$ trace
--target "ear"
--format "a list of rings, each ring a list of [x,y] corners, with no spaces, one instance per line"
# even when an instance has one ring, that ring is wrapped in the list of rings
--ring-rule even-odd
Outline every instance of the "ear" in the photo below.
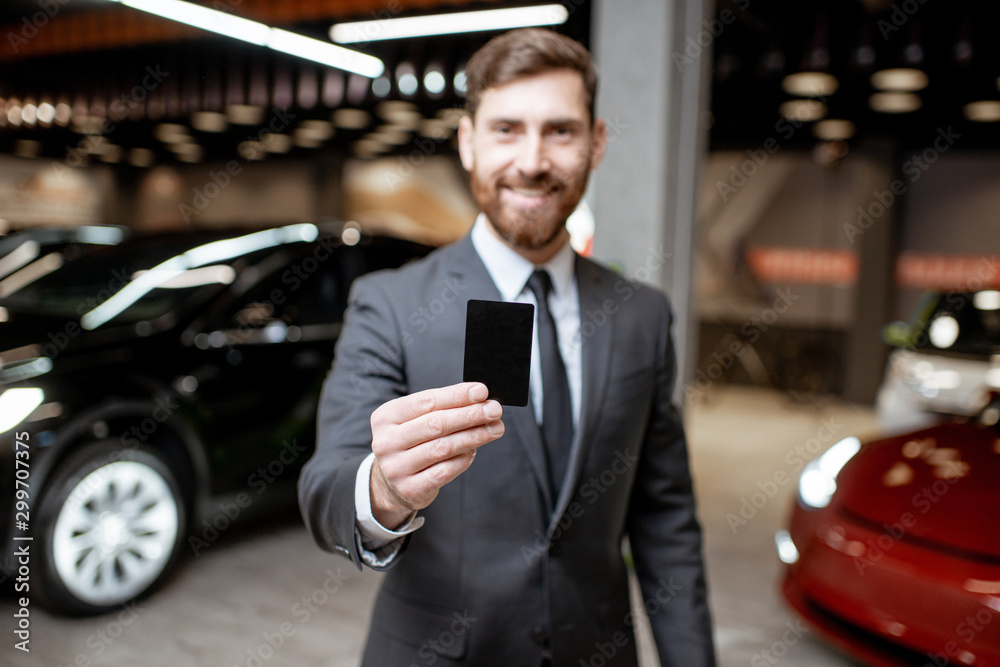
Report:
[[[606,124],[602,118],[597,118],[595,121],[592,134],[591,153],[591,170],[597,169],[602,160],[606,150],[608,138]]]
[[[458,131],[458,145],[461,162],[465,170],[471,173],[474,167],[474,158],[473,141],[474,127],[472,119],[469,115],[464,115],[460,120]]]

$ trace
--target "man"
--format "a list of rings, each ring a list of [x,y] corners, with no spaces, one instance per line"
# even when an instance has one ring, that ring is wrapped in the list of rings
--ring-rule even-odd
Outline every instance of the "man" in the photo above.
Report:
[[[355,282],[334,365],[321,398],[318,448],[299,481],[301,506],[310,531],[321,547],[387,572],[375,606],[363,662],[364,666],[459,665],[518,667],[636,666],[637,659],[622,542],[627,536],[659,655],[664,666],[697,667],[714,665],[701,547],[681,420],[670,401],[675,372],[668,303],[660,292],[631,283],[572,252],[564,224],[583,194],[590,170],[599,164],[607,141],[604,123],[593,115],[597,74],[584,47],[549,30],[526,29],[495,37],[467,65],[467,112],[459,128],[460,155],[481,213],[468,237],[400,270],[370,275]],[[481,383],[456,383],[462,376],[466,304],[470,298],[536,304],[529,406],[500,408]]]

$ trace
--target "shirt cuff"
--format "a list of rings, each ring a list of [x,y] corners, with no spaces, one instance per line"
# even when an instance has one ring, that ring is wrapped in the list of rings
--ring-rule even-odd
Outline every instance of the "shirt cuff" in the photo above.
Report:
[[[396,530],[387,529],[375,519],[371,508],[370,481],[371,468],[375,460],[374,452],[365,458],[358,469],[355,488],[356,525],[358,529],[363,559],[367,564],[385,566],[385,556],[394,556],[402,546],[401,538],[418,529],[424,524],[424,518],[418,517],[416,511]]]

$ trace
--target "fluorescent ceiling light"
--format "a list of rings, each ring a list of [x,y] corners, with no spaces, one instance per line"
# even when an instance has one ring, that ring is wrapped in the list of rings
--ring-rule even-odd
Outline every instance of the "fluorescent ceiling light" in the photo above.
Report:
[[[814,134],[820,139],[829,141],[849,139],[854,136],[856,129],[854,123],[849,120],[841,119],[826,119],[818,122],[813,128]]]
[[[836,77],[830,74],[822,72],[809,71],[792,74],[785,77],[782,84],[783,88],[788,94],[803,97],[820,97],[832,95],[839,88],[839,83]]]
[[[322,41],[276,28],[231,14],[180,0],[110,0],[115,2],[171,20],[246,42],[310,60],[372,78],[380,76],[385,68],[381,60],[373,56],[353,51]]]
[[[537,6],[439,14],[424,16],[335,24],[330,29],[330,36],[333,41],[342,44],[449,34],[512,29],[521,27],[563,24],[568,18],[568,11],[563,5],[550,4]]]
[[[779,113],[786,119],[802,122],[810,122],[818,120],[822,118],[826,115],[828,110],[826,105],[821,102],[814,100],[790,100],[782,104],[779,109]]]
[[[922,101],[920,97],[912,93],[894,92],[880,92],[872,95],[869,99],[869,105],[873,110],[883,113],[905,113],[915,111],[921,107]]]
[[[994,100],[980,100],[965,105],[963,110],[966,117],[970,120],[976,122],[996,122],[1000,121],[1000,101]]]
[[[871,82],[874,87],[881,90],[890,91],[913,92],[921,90],[929,85],[929,79],[923,71],[911,68],[894,68],[877,71],[871,75]]]

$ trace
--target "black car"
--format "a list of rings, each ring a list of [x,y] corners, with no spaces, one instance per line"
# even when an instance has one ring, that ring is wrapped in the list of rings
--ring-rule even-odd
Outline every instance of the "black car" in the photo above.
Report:
[[[397,266],[427,253],[430,248],[406,241],[363,235],[356,226],[299,224],[260,231],[237,233],[205,232],[122,237],[117,243],[43,254],[0,277],[0,535],[3,541],[0,569],[13,581],[15,593],[68,613],[93,613],[109,610],[155,587],[186,546],[196,554],[207,547],[236,516],[274,488],[293,483],[315,443],[315,412],[322,381],[331,364],[351,281],[365,272]]]

